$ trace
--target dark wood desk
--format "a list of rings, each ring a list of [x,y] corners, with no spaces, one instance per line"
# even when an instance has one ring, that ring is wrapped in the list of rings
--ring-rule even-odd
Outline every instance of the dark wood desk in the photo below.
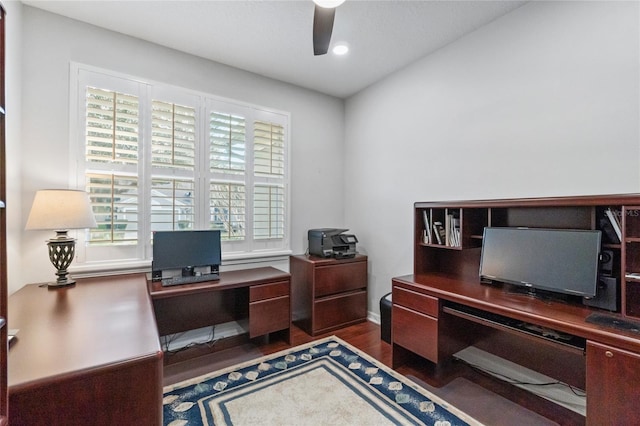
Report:
[[[129,424],[160,425],[162,421],[162,356],[153,312],[143,274],[77,280],[76,286],[52,290],[35,284],[26,286],[9,297],[9,327],[20,329],[16,340],[10,347],[8,361],[9,401],[12,425],[102,425]]]
[[[448,363],[453,353],[471,344],[484,343],[484,349],[586,390],[587,394],[587,424],[640,424],[640,412],[636,409],[640,399],[640,334],[596,325],[585,321],[595,311],[584,306],[545,301],[521,295],[512,294],[499,287],[481,285],[477,279],[467,279],[440,273],[399,276],[392,280],[393,291],[392,328],[393,367],[403,364],[407,352],[413,352],[440,366]],[[546,339],[534,337],[509,329],[503,329],[498,345],[491,331],[500,330],[500,326],[460,312],[454,304],[465,306],[569,334],[585,340],[585,349],[570,348]]]
[[[272,267],[259,268],[222,272],[218,281],[163,287],[160,281],[147,280],[149,293],[152,298],[160,335],[166,335],[246,318],[249,320],[249,337],[253,338],[275,332],[284,332],[287,343],[291,343],[291,310],[290,293],[291,279],[290,274]]]

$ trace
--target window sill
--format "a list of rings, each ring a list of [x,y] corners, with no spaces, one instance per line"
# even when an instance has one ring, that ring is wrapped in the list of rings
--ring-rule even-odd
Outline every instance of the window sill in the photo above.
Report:
[[[70,274],[75,278],[85,278],[136,273],[149,273],[151,270],[151,260],[131,260],[129,261],[107,262],[95,262],[76,265],[70,268]],[[264,266],[265,263],[272,264],[286,261],[288,266],[288,259],[292,252],[291,250],[282,250],[275,252],[251,253],[245,253],[231,254],[227,256],[223,255],[221,267],[221,271],[236,269],[244,269],[241,267],[253,267]]]

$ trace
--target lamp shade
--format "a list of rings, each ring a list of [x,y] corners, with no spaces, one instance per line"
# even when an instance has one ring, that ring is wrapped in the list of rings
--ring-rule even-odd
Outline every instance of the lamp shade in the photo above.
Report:
[[[97,226],[90,202],[88,193],[84,191],[74,190],[56,190],[37,190],[34,200],[26,225],[26,230],[63,230],[74,229],[93,228]]]

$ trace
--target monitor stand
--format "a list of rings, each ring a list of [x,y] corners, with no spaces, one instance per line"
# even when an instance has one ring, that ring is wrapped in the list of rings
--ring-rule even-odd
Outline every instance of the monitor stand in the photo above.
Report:
[[[507,294],[520,295],[537,299],[548,303],[553,302],[568,303],[569,297],[565,295],[549,291],[538,289],[532,287],[528,287],[515,285],[510,285],[506,290]]]

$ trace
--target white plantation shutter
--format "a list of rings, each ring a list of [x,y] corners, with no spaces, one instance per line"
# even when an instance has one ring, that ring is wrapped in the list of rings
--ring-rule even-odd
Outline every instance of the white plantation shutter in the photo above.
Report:
[[[254,155],[255,161],[254,170],[256,174],[262,174],[284,176],[284,130],[282,126],[272,123],[257,120],[254,124]]]
[[[138,232],[138,207],[139,199],[138,192],[137,177],[107,174],[88,173],[86,184],[98,228],[89,230],[89,242],[93,244],[107,244],[111,243],[130,244],[137,244]]]
[[[92,162],[118,162],[132,164],[137,164],[138,158],[138,100],[136,96],[88,87],[86,93],[86,160]]]
[[[263,239],[284,238],[284,189],[279,186],[256,185],[254,192],[254,239]]]
[[[152,172],[150,198],[150,231],[189,230],[196,229],[196,198],[195,172],[197,167],[196,134],[197,130],[196,111],[195,107],[157,100],[152,100],[151,160]],[[180,176],[168,176],[167,173],[174,173]]]
[[[256,182],[254,189],[253,218],[254,228],[254,238],[257,240],[285,238],[285,195],[284,186],[285,164],[285,133],[282,125],[267,121],[254,121],[254,171]]]
[[[245,241],[246,237],[246,147],[247,143],[246,138],[247,129],[245,117],[241,114],[225,113],[213,108],[209,114],[209,144],[210,148],[209,159],[209,220],[210,228],[221,230],[221,241]]]
[[[152,104],[152,137],[151,141],[152,151],[152,166],[168,167],[178,169],[195,170],[195,135],[196,131],[195,108],[154,100]]]
[[[85,134],[86,188],[89,193],[98,228],[89,231],[88,243],[97,245],[112,244],[136,244],[138,239],[138,187],[137,170],[139,147],[139,98],[135,95],[88,86],[85,90],[86,113],[85,118]],[[114,173],[114,168],[119,170],[122,174]]]
[[[211,112],[209,124],[210,150],[210,166],[212,172],[245,173],[246,128],[244,117],[217,112]]]
[[[245,186],[242,184],[222,183],[210,182],[210,221],[211,229],[216,229],[221,231],[221,238],[228,241],[235,240],[243,240],[245,237],[246,217],[245,219],[246,212]]]
[[[290,117],[286,114],[162,84],[145,82],[138,78],[118,76],[76,64],[72,70],[76,116],[78,120],[78,154],[77,186],[85,186],[90,195],[98,227],[87,232],[84,247],[86,261],[124,261],[151,259],[152,232],[170,230],[217,229],[221,231],[224,256],[248,257],[273,253],[288,253],[289,242],[287,217],[288,191],[287,131]]]
[[[194,180],[163,178],[153,178],[151,188],[151,231],[187,230],[191,230],[195,229],[195,210],[194,201],[195,185]]]

